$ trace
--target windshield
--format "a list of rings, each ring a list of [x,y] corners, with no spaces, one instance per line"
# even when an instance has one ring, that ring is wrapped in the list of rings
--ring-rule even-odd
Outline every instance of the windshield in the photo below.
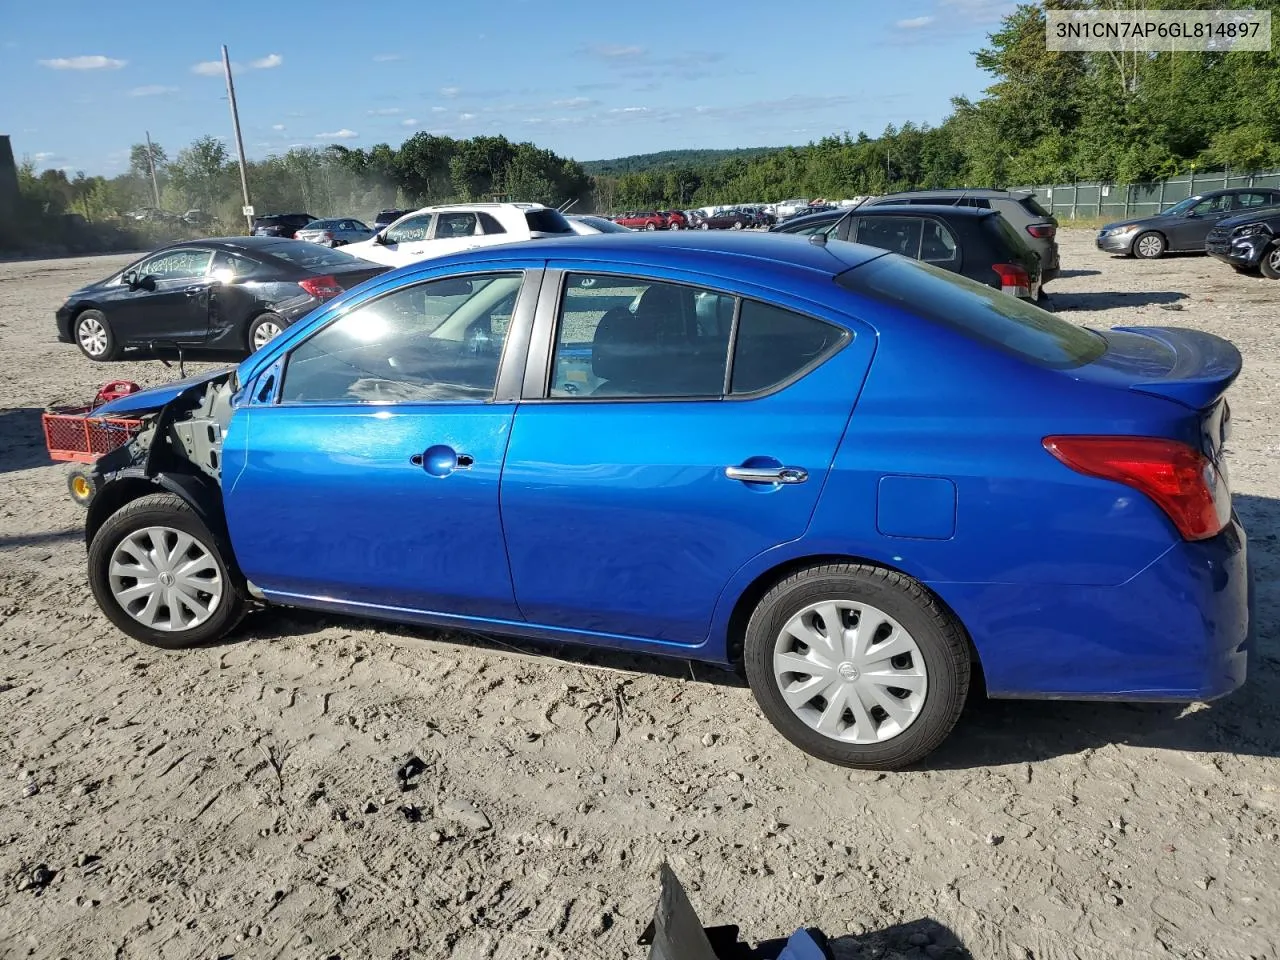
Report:
[[[1061,369],[1080,367],[1095,360],[1105,352],[1106,344],[1098,335],[1059,318],[1023,300],[967,278],[905,257],[885,256],[840,275],[836,280],[843,286],[897,308],[921,316],[1046,368]]]
[[[591,216],[585,216],[577,219],[583,223],[594,228],[603,233],[629,233],[633,232],[631,229],[604,218]]]
[[[1174,216],[1183,215],[1203,198],[1199,196],[1194,196],[1181,201],[1173,206],[1162,212],[1160,216]]]

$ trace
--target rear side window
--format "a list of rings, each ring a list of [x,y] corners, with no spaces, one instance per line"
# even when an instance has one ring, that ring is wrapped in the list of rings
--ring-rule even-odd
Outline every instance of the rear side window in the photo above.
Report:
[[[732,369],[731,394],[749,394],[771,389],[799,375],[828,357],[845,339],[844,332],[831,324],[775,306],[748,300],[742,301]]]
[[[527,210],[525,216],[527,225],[532,232],[563,234],[571,234],[575,231],[564,216],[556,210],[549,209]]]
[[[842,286],[886,304],[910,312],[1044,367],[1060,370],[1081,366],[1096,360],[1105,350],[1105,342],[1096,334],[1061,319],[1029,303],[972,280],[917,261],[884,257],[843,273],[836,279]]]
[[[505,228],[500,224],[498,220],[491,215],[485,212],[478,212],[478,217],[482,232],[486,235],[502,234],[506,232]]]
[[[856,242],[891,251],[907,257],[918,259],[921,244],[922,224],[921,219],[896,216],[890,217],[876,217],[862,217],[858,224],[855,238]]]

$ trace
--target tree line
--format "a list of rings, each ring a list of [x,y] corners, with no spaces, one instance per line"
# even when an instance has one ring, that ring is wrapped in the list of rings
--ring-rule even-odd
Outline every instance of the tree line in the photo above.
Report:
[[[1017,7],[973,56],[992,81],[979,99],[953,98],[951,114],[941,124],[889,126],[879,135],[836,133],[805,146],[741,151],[678,151],[582,164],[543,148],[493,135],[461,140],[419,132],[398,146],[300,148],[249,163],[248,178],[256,210],[370,217],[378,210],[463,200],[512,199],[553,204],[577,200],[576,210],[610,212],[631,208],[675,208],[799,197],[839,198],[921,187],[1022,185],[1090,180],[1122,183],[1165,178],[1195,165],[1201,168],[1257,169],[1280,166],[1280,43],[1267,53],[1054,53],[1045,48],[1045,10],[1113,7],[1111,0],[1047,0]],[[109,179],[35,168],[28,161],[18,170],[23,208],[28,216],[74,213],[96,222],[155,203],[150,167],[154,162],[162,209],[179,212],[194,208],[213,214],[224,228],[241,228],[239,174],[223,140],[206,135],[169,157],[161,146],[134,145],[128,172]],[[1243,0],[1143,0],[1147,9],[1246,6]],[[1280,0],[1247,3],[1280,14]]]

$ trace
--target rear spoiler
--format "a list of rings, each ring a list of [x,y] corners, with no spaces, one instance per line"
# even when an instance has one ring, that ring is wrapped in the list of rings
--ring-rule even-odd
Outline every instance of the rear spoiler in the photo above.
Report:
[[[1242,368],[1242,356],[1233,344],[1223,338],[1201,331],[1184,328],[1154,327],[1115,327],[1116,331],[1150,338],[1164,345],[1174,353],[1174,364],[1168,371],[1157,377],[1147,377],[1135,381],[1129,386],[1132,391],[1175,401],[1194,410],[1206,409],[1222,396],[1238,376]]]

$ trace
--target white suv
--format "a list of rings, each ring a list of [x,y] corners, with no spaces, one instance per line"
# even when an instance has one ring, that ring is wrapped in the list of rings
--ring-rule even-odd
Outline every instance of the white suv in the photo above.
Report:
[[[368,240],[343,246],[343,251],[370,261],[395,267],[476,247],[561,235],[575,235],[572,226],[558,210],[534,203],[472,203],[426,207],[404,216],[385,227]]]

